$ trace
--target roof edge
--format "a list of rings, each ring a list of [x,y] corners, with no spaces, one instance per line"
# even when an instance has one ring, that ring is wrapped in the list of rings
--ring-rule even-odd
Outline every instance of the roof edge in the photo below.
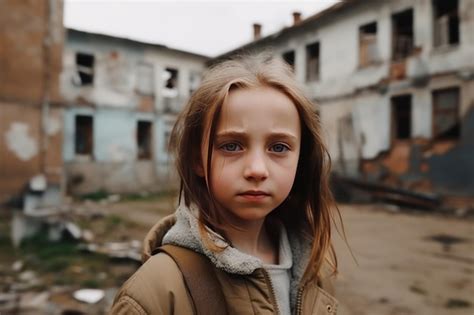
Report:
[[[72,32],[85,34],[93,36],[101,37],[109,39],[114,39],[121,40],[135,44],[150,46],[156,48],[164,49],[168,50],[172,52],[176,52],[185,54],[204,59],[210,60],[212,57],[208,56],[188,51],[174,48],[161,44],[148,42],[132,39],[132,38],[116,36],[108,34],[77,29],[75,28],[67,27],[65,32]]]

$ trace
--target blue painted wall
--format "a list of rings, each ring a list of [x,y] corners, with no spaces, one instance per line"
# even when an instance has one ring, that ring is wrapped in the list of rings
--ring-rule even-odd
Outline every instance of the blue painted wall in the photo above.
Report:
[[[69,108],[64,111],[64,131],[63,158],[65,162],[70,162],[77,161],[74,147],[75,143],[75,117],[78,115],[93,115],[93,153],[92,160],[99,162],[128,162],[137,160],[136,128],[138,120],[144,120],[153,122],[153,159],[157,162],[164,162],[168,161],[168,155],[164,144],[165,132],[167,128],[162,118],[156,117],[151,113],[139,113],[128,110],[109,108],[74,108]]]

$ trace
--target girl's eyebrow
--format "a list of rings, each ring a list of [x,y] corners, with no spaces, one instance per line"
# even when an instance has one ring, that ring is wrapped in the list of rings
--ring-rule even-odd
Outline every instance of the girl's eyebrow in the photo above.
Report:
[[[216,138],[230,137],[231,138],[239,138],[244,139],[248,138],[248,133],[244,132],[237,131],[233,131],[229,130],[231,131],[226,131],[220,132],[216,134]],[[271,139],[276,139],[285,138],[289,139],[293,141],[297,141],[297,137],[290,133],[286,132],[272,132],[267,136]]]
[[[283,138],[291,140],[297,142],[297,137],[290,133],[286,132],[274,132],[269,135],[269,138],[274,139],[281,139]]]

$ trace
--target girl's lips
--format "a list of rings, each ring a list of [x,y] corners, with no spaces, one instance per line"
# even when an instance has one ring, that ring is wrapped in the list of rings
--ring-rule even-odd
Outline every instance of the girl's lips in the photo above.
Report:
[[[241,195],[270,195],[267,192],[258,190],[250,190],[246,191],[238,194]]]
[[[269,194],[265,192],[259,191],[249,191],[242,193],[238,194],[238,196],[250,201],[258,201],[263,199],[269,196]]]
[[[269,196],[264,194],[258,195],[244,194],[238,195],[246,200],[251,201],[259,201],[264,199]]]

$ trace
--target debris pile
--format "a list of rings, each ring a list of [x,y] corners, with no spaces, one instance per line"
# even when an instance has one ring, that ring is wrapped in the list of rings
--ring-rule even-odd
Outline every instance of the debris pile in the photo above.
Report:
[[[121,195],[112,195],[97,202],[87,200],[78,204],[66,199],[59,204],[52,202],[45,202],[45,193],[48,189],[40,176],[31,181],[28,191],[23,195],[23,205],[21,209],[12,209],[11,214],[10,236],[14,252],[21,253],[23,258],[12,262],[10,266],[0,265],[0,314],[103,314],[110,308],[117,289],[106,284],[116,286],[124,281],[121,277],[128,276],[141,263],[141,241],[117,237],[120,241],[111,241],[104,237],[104,231],[99,228],[111,224],[109,234],[124,221],[117,217],[108,213],[100,207],[120,201]],[[107,263],[108,259],[116,262],[119,277],[112,271],[100,272],[104,266],[112,267]],[[74,259],[64,258],[65,252],[59,252],[62,245],[68,250],[73,249]],[[42,247],[41,254],[48,257],[35,257],[39,254],[27,252],[37,244]],[[88,270],[88,266],[80,263],[87,260],[96,272]],[[50,285],[57,282],[65,284]],[[54,199],[47,196],[48,201]],[[30,245],[25,248],[25,242]],[[59,248],[55,252],[52,248]],[[99,286],[106,288],[99,290]]]

